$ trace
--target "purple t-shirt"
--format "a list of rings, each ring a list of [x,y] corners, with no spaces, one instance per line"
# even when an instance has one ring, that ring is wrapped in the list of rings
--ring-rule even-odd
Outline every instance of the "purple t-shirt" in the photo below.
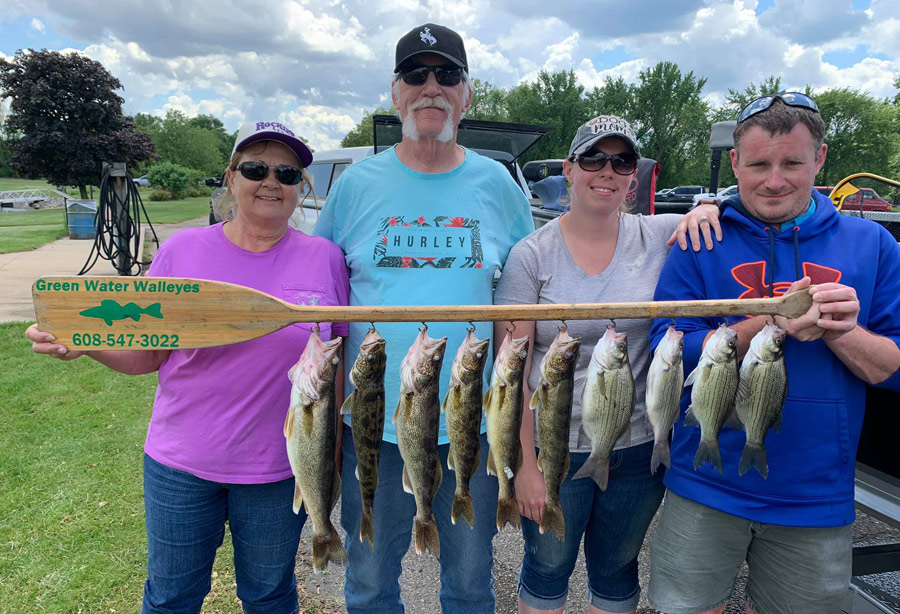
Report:
[[[294,324],[278,331],[247,342],[212,348],[172,351],[159,370],[159,383],[145,446],[146,453],[158,462],[210,481],[247,484],[277,482],[291,476],[282,428],[290,400],[291,384],[287,374],[306,346],[311,330],[311,324]],[[148,272],[150,276],[195,278],[223,281],[250,287],[295,304],[322,305],[347,305],[349,289],[347,271],[341,249],[328,240],[291,229],[277,245],[264,252],[249,252],[231,243],[224,234],[222,223],[210,227],[185,229],[172,236],[159,249]],[[321,337],[347,336],[347,323],[321,323]]]

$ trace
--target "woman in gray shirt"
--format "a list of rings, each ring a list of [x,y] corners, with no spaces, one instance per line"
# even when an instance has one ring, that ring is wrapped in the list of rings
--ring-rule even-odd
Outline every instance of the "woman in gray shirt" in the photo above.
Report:
[[[541,535],[539,529],[546,487],[536,463],[534,416],[529,407],[531,392],[540,384],[540,362],[557,333],[558,321],[516,322],[515,336],[530,335],[533,342],[526,373],[522,427],[523,465],[515,477],[515,488],[523,523],[525,550],[519,581],[519,612],[562,611],[580,542],[584,535],[590,613],[635,611],[640,596],[636,560],[646,532],[663,496],[662,472],[650,473],[653,433],[646,416],[644,397],[650,357],[648,337],[651,320],[617,320],[616,331],[628,333],[628,353],[635,380],[635,406],[631,424],[631,441],[617,447],[611,457],[608,489],[602,493],[592,479],[570,479],[589,457],[590,442],[582,426],[581,395],[593,348],[605,331],[607,321],[568,321],[568,335],[581,338],[581,350],[575,369],[575,390],[569,441],[571,460],[569,474],[559,490],[565,521],[565,540],[559,541],[552,532]],[[629,123],[615,116],[599,116],[578,128],[563,169],[571,188],[571,210],[532,233],[512,248],[493,298],[496,304],[615,302],[652,300],[657,279],[680,221],[681,236],[689,228],[694,249],[699,249],[697,228],[702,226],[708,249],[712,247],[708,222],[718,229],[717,210],[713,205],[694,209],[688,216],[668,215],[646,216],[628,214],[623,211],[640,153]],[[494,334],[501,338],[508,323],[498,323]]]

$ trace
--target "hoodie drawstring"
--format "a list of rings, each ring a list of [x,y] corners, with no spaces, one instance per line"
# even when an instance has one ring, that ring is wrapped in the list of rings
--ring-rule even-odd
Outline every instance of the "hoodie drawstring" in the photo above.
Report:
[[[798,280],[802,278],[801,269],[801,265],[799,255],[799,234],[800,230],[799,226],[794,225],[793,230],[793,242],[794,250],[795,272],[796,279]]]
[[[769,257],[766,269],[767,273],[766,285],[767,285],[770,298],[774,297],[774,274],[775,244],[774,231],[769,227],[765,227],[764,230],[769,239]],[[795,280],[802,279],[802,269],[799,254],[799,237],[800,227],[795,225],[793,228],[793,245],[795,273]]]

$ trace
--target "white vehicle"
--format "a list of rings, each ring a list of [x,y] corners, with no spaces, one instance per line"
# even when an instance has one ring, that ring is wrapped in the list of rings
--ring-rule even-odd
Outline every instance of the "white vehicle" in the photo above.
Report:
[[[692,202],[692,206],[696,206],[699,200],[704,199],[710,199],[715,198],[720,200],[724,200],[738,194],[738,188],[736,184],[728,187],[720,189],[714,194],[707,192],[695,195]]]

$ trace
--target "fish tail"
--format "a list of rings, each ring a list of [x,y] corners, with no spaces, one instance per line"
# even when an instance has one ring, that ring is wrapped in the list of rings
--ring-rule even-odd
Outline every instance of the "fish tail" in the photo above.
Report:
[[[748,442],[745,446],[739,464],[739,475],[744,475],[751,467],[755,467],[763,478],[766,479],[768,474],[767,456],[765,446],[757,444],[752,444]]]
[[[701,440],[694,460],[694,471],[698,470],[704,463],[709,462],[721,475],[723,472],[723,468],[718,441],[707,441]]]
[[[374,526],[373,517],[371,509],[366,509],[364,508],[362,512],[360,530],[359,536],[360,542],[368,541],[371,549],[374,551]]]
[[[313,554],[313,567],[316,574],[324,573],[327,567],[329,561],[336,563],[347,564],[347,556],[339,535],[334,527],[331,525],[329,534],[324,536],[313,536],[312,542]]]
[[[592,453],[579,470],[573,475],[572,479],[579,479],[587,477],[591,477],[603,492],[607,489],[609,474],[609,458],[601,458]]]
[[[440,556],[440,545],[436,522],[432,514],[427,520],[420,520],[418,517],[414,518],[414,529],[413,527],[416,554],[423,554],[429,550],[434,556]]]
[[[155,303],[148,306],[141,311],[145,314],[151,316],[155,318],[162,319],[163,317],[161,311],[161,303]]]
[[[521,526],[520,513],[515,497],[507,499],[498,499],[497,516],[497,525],[498,531],[502,530],[508,523],[518,530]]]
[[[545,534],[549,531],[553,531],[559,541],[565,541],[565,522],[563,512],[559,503],[552,503],[545,501],[542,517],[539,529],[541,534]]]
[[[463,518],[470,526],[474,527],[474,508],[472,498],[470,493],[460,494],[455,492],[451,512],[451,520],[454,526],[459,518]]]
[[[671,468],[669,440],[665,439],[655,443],[653,448],[651,460],[651,474],[655,474],[660,464],[664,465],[667,468]]]

